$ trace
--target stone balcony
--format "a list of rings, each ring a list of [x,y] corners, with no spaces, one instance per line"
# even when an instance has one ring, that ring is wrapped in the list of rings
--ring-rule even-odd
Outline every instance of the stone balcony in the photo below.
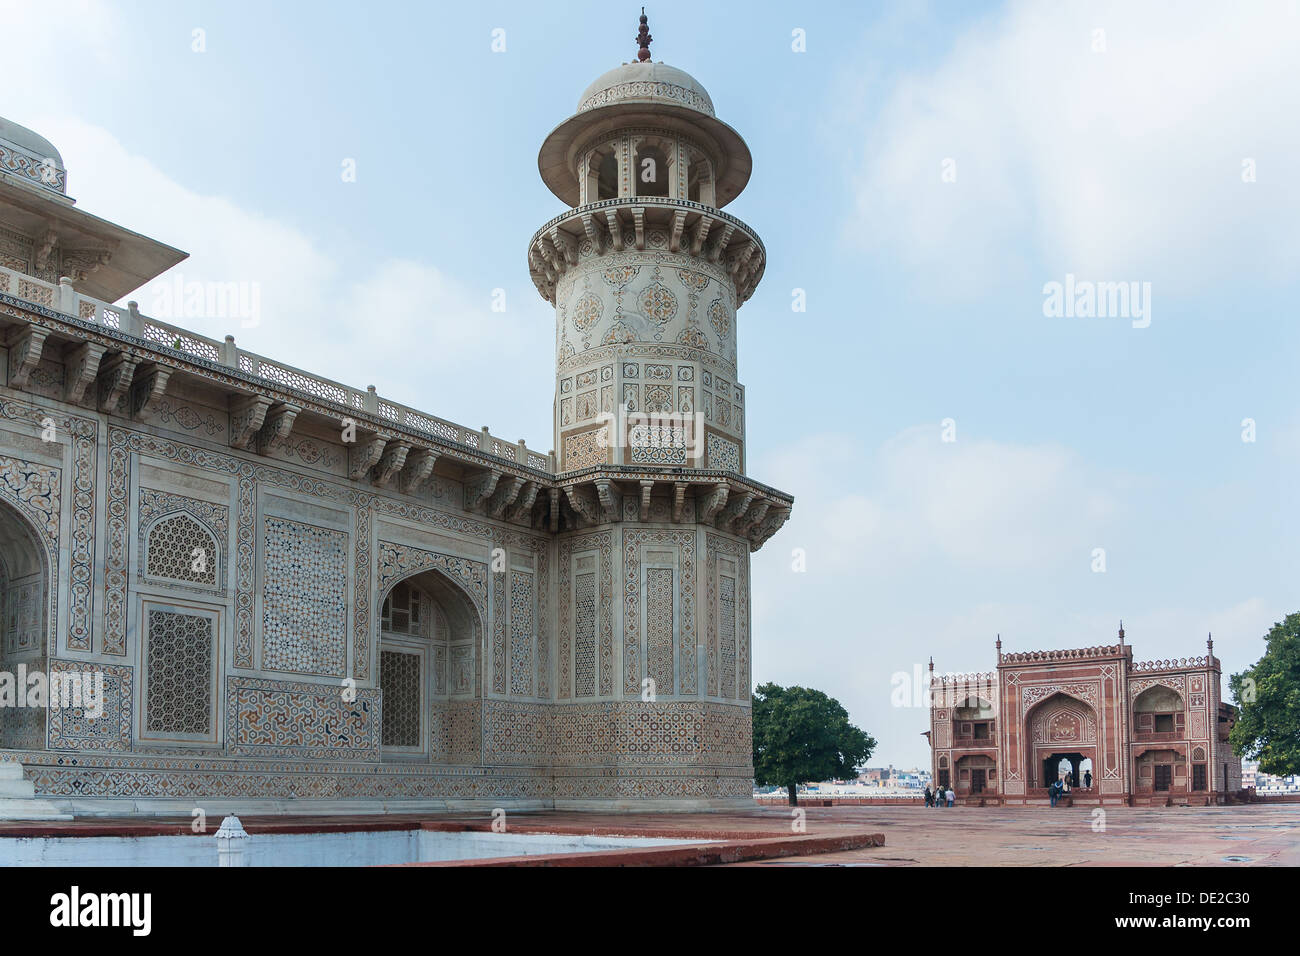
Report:
[[[528,257],[531,277],[541,296],[554,305],[556,284],[582,255],[602,255],[627,249],[646,250],[650,232],[663,232],[668,236],[665,251],[703,256],[713,262],[724,264],[735,284],[738,305],[751,297],[765,269],[766,251],[756,232],[736,217],[698,202],[661,197],[633,196],[599,201],[569,210],[544,224],[530,239]]]

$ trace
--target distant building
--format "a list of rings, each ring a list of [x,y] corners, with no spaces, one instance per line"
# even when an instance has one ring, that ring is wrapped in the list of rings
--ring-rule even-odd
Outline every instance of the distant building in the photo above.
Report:
[[[1242,770],[1243,788],[1248,789],[1254,789],[1259,795],[1300,794],[1300,775],[1278,776],[1263,773],[1259,771],[1258,761],[1244,761]]]
[[[1114,804],[1217,803],[1242,789],[1242,767],[1227,741],[1237,710],[1220,699],[1220,664],[1207,640],[1207,656],[1151,662],[1134,662],[1121,625],[1118,644],[1093,648],[1002,654],[1000,638],[996,672],[935,677],[931,661],[931,741],[934,776],[941,787],[953,786],[960,798],[1005,804],[1046,803],[1049,785],[1059,779],[1068,780],[1076,803]]]

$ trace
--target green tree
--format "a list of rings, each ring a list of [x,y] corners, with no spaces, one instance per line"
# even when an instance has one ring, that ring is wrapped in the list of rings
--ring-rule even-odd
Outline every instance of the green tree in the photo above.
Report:
[[[767,682],[756,689],[752,707],[753,729],[753,760],[757,785],[787,786],[791,806],[797,805],[797,785],[801,782],[848,777],[870,756],[876,745],[876,740],[849,722],[848,713],[838,701],[817,690],[794,686],[786,688]]]
[[[1259,760],[1259,769],[1264,773],[1283,776],[1300,773],[1300,613],[1291,613],[1280,623],[1276,623],[1265,637],[1266,652],[1252,668],[1230,677],[1230,685],[1241,714],[1230,732],[1230,741],[1236,755]]]

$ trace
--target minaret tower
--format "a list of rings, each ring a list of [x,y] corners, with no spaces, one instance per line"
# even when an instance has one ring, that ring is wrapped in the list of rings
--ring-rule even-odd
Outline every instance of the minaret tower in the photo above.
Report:
[[[684,71],[650,59],[650,28],[642,11],[636,59],[601,75],[579,98],[576,113],[549,133],[538,155],[542,180],[568,208],[535,232],[527,256],[535,286],[556,309],[555,445],[558,480],[550,494],[549,526],[557,535],[556,739],[616,741],[615,753],[593,753],[600,772],[582,770],[584,757],[570,753],[573,771],[556,778],[556,806],[650,798],[681,806],[751,799],[749,557],[785,522],[793,498],[745,477],[745,389],[737,382],[737,309],[752,295],[764,271],[765,250],[755,231],[721,209],[740,194],[750,177],[751,157],[743,138],[717,116],[704,86]]]
[[[701,84],[682,70],[650,60],[648,20],[642,13],[638,59],[602,74],[580,97],[576,113],[549,134],[539,153],[540,174],[551,191],[571,208],[542,227],[529,245],[530,271],[540,294],[556,306],[556,380],[554,432],[559,471],[572,471],[598,464],[672,465],[745,473],[745,394],[737,379],[736,312],[754,291],[764,271],[765,249],[754,230],[721,210],[743,191],[751,172],[751,155],[742,137],[715,116],[713,103]],[[620,419],[611,435],[610,415]]]

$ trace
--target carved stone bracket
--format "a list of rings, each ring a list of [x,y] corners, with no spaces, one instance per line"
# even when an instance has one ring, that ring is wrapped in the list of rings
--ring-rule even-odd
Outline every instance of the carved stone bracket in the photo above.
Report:
[[[373,470],[372,479],[376,487],[383,488],[388,487],[393,480],[403,469],[411,447],[408,443],[397,441],[389,441],[385,446],[379,461]]]
[[[604,521],[613,522],[621,518],[622,495],[611,479],[597,479],[595,483],[599,500],[604,514]]]
[[[729,496],[729,486],[724,483],[717,485],[709,495],[700,519],[701,523],[711,523],[726,503]]]
[[[631,211],[633,216],[635,242],[635,246],[638,251],[644,251],[645,247],[645,207],[633,207]]]
[[[740,519],[736,529],[738,533],[747,536],[752,529],[760,525],[771,507],[770,501],[763,499],[756,499],[744,516]]]
[[[422,448],[417,448],[406,456],[406,466],[399,476],[399,490],[405,494],[416,494],[432,473],[435,464],[439,456],[437,452]]]
[[[96,343],[85,342],[70,351],[65,361],[65,400],[72,404],[81,404],[85,399],[87,391],[96,378],[102,358],[106,351],[105,347]]]
[[[606,208],[605,212],[612,245],[615,251],[623,251],[624,247],[623,234],[616,207]]]
[[[692,237],[690,251],[692,255],[699,255],[704,244],[707,239],[710,229],[714,221],[711,216],[701,216],[694,227]]]
[[[755,496],[751,493],[744,493],[739,497],[731,500],[717,520],[715,524],[720,530],[734,530],[734,526],[737,520],[747,512]]]
[[[605,241],[605,228],[602,222],[592,213],[586,213],[581,217],[584,231],[598,255],[604,255],[607,249],[607,245]]]
[[[48,335],[47,329],[34,326],[27,326],[15,338],[13,343],[9,348],[9,370],[8,383],[11,388],[22,389],[26,387],[31,373],[40,361],[44,342]]]
[[[644,522],[648,521],[651,499],[651,495],[654,484],[654,480],[640,480],[640,520]]]
[[[138,359],[121,352],[111,355],[101,362],[100,369],[96,379],[96,404],[99,411],[106,413],[116,412],[132,382]]]
[[[512,505],[517,498],[525,482],[523,478],[512,476],[504,482],[499,482],[495,491],[489,501],[486,509],[489,516],[500,519],[508,507]]]
[[[481,511],[486,507],[486,503],[494,493],[503,475],[501,471],[494,469],[466,487],[466,506],[469,511]]]
[[[256,449],[261,454],[267,454],[272,450],[284,444],[290,435],[296,418],[301,411],[301,406],[286,403],[280,403],[273,406],[266,414],[264,422],[256,437]]]
[[[350,450],[349,475],[354,481],[361,481],[365,480],[374,466],[378,463],[388,440],[382,435],[375,434],[367,438],[359,439],[355,446]]]
[[[230,446],[239,449],[248,449],[259,432],[272,402],[270,398],[260,395],[251,395],[232,400],[230,407]]]
[[[688,484],[684,482],[677,482],[674,486],[674,496],[672,514],[672,519],[674,523],[681,523],[683,519],[684,509]]]
[[[518,520],[530,516],[541,488],[539,483],[528,480],[519,496],[518,502],[509,516],[512,520]]]
[[[683,209],[674,210],[671,226],[669,252],[676,253],[680,251],[682,233],[684,229],[687,215],[687,211]]]
[[[593,488],[574,485],[570,485],[564,489],[569,503],[575,513],[583,520],[590,524],[600,524],[600,506]]]
[[[549,500],[549,527],[551,532],[558,532],[559,528],[561,508],[560,505],[560,489],[556,487],[548,488]]]
[[[783,526],[790,514],[790,508],[773,508],[767,513],[767,517],[758,525],[750,530],[748,537],[751,543],[751,551],[757,551]]]
[[[137,418],[154,408],[156,403],[163,395],[172,373],[171,369],[152,363],[146,363],[137,368],[130,391],[130,415]]]

